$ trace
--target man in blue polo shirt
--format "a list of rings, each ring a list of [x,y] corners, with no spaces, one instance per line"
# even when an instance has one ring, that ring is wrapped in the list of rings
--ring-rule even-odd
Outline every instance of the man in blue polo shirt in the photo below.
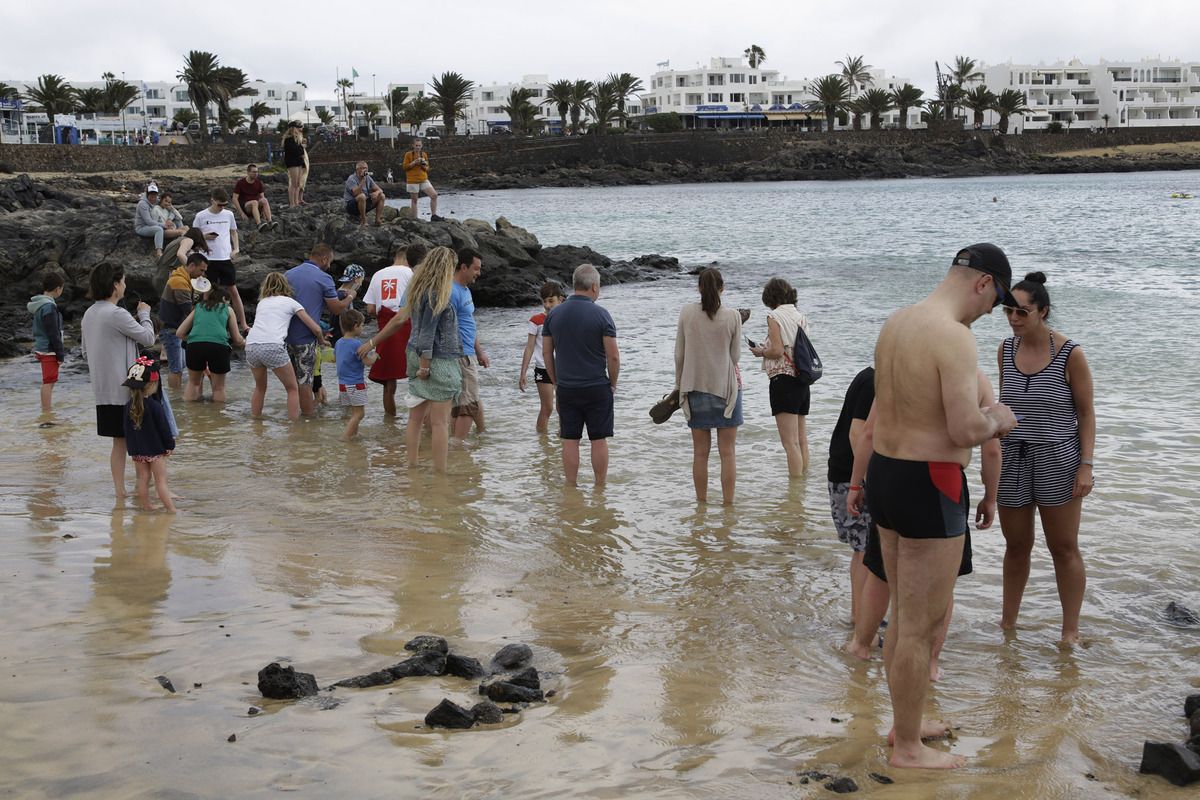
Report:
[[[285,276],[292,289],[294,298],[314,321],[319,322],[324,311],[337,315],[351,307],[363,278],[359,277],[346,284],[343,298],[338,291],[328,271],[331,267],[333,251],[328,245],[318,244],[312,248],[308,260],[286,271]],[[286,339],[287,348],[298,383],[301,413],[306,416],[314,413],[315,403],[312,387],[318,344],[316,338],[304,323],[293,316]]]
[[[549,312],[543,324],[543,352],[549,379],[556,387],[565,480],[570,485],[576,485],[580,459],[580,441],[586,425],[591,447],[590,458],[597,486],[605,484],[609,461],[607,438],[614,434],[614,396],[618,382],[619,362],[615,324],[607,310],[595,304],[600,292],[600,275],[594,266],[585,264],[578,267],[573,274],[574,294]]]
[[[466,438],[473,421],[479,434],[485,430],[483,409],[479,392],[478,367],[489,368],[490,362],[478,339],[473,296],[469,287],[475,282],[481,273],[482,265],[480,253],[472,248],[465,247],[457,251],[457,264],[453,279],[450,303],[456,314],[463,355],[461,359],[462,384],[460,392],[451,409],[453,437],[459,442]]]

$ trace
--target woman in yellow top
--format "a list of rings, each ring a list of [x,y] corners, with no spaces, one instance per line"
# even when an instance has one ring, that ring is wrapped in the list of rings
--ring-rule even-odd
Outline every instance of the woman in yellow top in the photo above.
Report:
[[[444,218],[437,216],[437,206],[438,196],[428,179],[429,159],[427,154],[423,150],[423,141],[419,138],[413,138],[412,149],[404,155],[403,166],[406,175],[407,191],[410,197],[413,218],[417,218],[419,194],[425,193],[430,199],[431,221],[438,222]]]

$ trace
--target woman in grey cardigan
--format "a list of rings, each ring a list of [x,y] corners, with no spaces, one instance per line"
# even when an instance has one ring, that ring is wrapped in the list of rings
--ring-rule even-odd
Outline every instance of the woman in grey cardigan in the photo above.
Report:
[[[82,342],[95,398],[98,436],[113,438],[110,465],[117,498],[125,497],[124,477],[126,458],[124,431],[124,410],[130,393],[123,386],[129,367],[139,356],[139,346],[151,346],[155,341],[155,334],[150,317],[150,306],[143,302],[138,302],[136,319],[118,304],[125,294],[125,278],[122,266],[102,264],[93,270],[90,280],[91,297],[96,301],[85,313],[82,322]]]

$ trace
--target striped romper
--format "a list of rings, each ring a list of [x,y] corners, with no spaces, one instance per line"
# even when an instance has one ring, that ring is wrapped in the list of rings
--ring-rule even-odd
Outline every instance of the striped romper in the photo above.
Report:
[[[1015,358],[1021,337],[1010,337],[1003,342],[1001,402],[1011,407],[1020,424],[1002,439],[1003,458],[998,494],[998,505],[1006,507],[1020,507],[1035,503],[1040,506],[1056,506],[1070,503],[1080,459],[1078,422],[1072,391],[1066,379],[1067,360],[1077,344],[1068,339],[1046,367],[1036,374],[1027,375],[1017,368]],[[1054,342],[1051,334],[1050,345],[1052,350]]]

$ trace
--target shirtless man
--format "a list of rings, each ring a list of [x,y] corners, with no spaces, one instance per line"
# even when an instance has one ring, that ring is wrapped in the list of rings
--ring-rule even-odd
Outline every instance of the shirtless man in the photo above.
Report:
[[[932,647],[948,608],[961,559],[969,512],[964,470],[973,447],[1012,430],[1018,424],[1011,410],[1002,404],[981,408],[978,401],[977,350],[969,325],[1001,303],[1011,306],[1011,268],[1002,250],[991,244],[977,244],[959,251],[944,279],[927,298],[892,315],[882,328],[876,347],[876,415],[873,455],[868,470],[868,507],[879,531],[893,611],[884,656],[894,715],[894,746],[890,762],[894,767],[951,768],[963,766],[964,758],[925,746],[921,738],[942,735],[944,725],[922,726],[923,710],[928,690]]]

